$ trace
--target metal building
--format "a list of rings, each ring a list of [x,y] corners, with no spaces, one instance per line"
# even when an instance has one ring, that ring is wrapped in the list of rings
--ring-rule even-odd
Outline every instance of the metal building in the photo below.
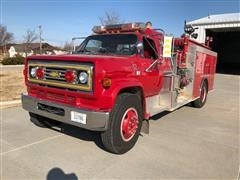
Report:
[[[240,74],[240,13],[232,13],[230,14],[224,14],[210,15],[206,17],[186,23],[192,25],[193,27],[198,28],[195,32],[198,33],[197,41],[204,44],[207,37],[212,37],[213,41],[211,44],[212,49],[218,53],[218,57],[217,72],[224,72],[236,74]]]

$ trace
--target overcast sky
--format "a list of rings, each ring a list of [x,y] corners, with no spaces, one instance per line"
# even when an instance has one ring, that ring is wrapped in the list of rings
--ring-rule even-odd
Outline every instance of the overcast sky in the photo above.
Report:
[[[86,36],[90,34],[93,26],[99,24],[99,16],[103,16],[106,10],[118,13],[124,22],[145,22],[149,20],[152,21],[154,28],[163,28],[165,32],[174,34],[176,37],[183,33],[183,24],[184,20],[190,21],[204,17],[210,14],[216,14],[240,12],[239,7],[239,0],[167,0],[139,0],[141,1],[133,0],[123,0],[111,1],[107,0],[101,1],[89,1],[71,0],[67,1],[61,0],[0,0],[0,23],[7,26],[9,32],[14,33],[15,41],[17,42],[21,42],[24,34],[28,28],[37,30],[37,25],[42,25],[43,33],[43,39],[48,42],[54,45],[62,46],[66,40],[70,41],[72,37],[79,36]]]

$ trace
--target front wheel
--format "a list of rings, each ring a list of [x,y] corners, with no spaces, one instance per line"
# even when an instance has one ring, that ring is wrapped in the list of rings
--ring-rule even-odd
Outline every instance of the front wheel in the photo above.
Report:
[[[194,101],[193,102],[193,106],[199,108],[203,107],[206,102],[207,99],[208,89],[206,81],[204,81],[201,86],[200,93],[200,97]]]
[[[116,103],[110,115],[109,121],[109,125],[107,131],[101,133],[102,142],[106,149],[113,153],[120,154],[126,153],[128,151],[134,146],[138,139],[140,132],[142,124],[143,116],[143,109],[141,103],[141,101],[138,95],[127,93],[123,93],[125,94],[120,94],[117,99]]]

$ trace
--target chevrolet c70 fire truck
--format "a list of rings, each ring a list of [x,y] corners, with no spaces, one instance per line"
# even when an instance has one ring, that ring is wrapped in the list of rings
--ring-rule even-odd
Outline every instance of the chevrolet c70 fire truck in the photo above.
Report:
[[[44,55],[27,57],[24,70],[25,80],[27,88],[27,93],[22,95],[22,102],[23,108],[29,112],[31,121],[38,126],[42,127],[53,126],[60,122],[69,124],[93,131],[100,131],[103,144],[108,151],[118,154],[124,153],[131,149],[135,144],[139,136],[140,132],[148,127],[148,121],[152,116],[164,111],[172,111],[182,106],[190,103],[194,106],[200,108],[205,104],[208,92],[213,90],[214,78],[216,64],[217,54],[211,50],[207,45],[198,43],[191,39],[194,31],[192,27],[185,27],[185,35],[179,38],[167,37],[162,30],[146,29],[144,23],[128,23],[103,26],[95,26],[93,29],[94,34],[87,37],[74,53],[66,55],[60,55],[50,56]]]

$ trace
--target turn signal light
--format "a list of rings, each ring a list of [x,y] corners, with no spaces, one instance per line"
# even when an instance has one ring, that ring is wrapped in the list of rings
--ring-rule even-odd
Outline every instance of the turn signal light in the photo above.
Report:
[[[103,88],[107,89],[111,87],[110,86],[112,85],[112,82],[110,78],[105,78],[101,81]]]

